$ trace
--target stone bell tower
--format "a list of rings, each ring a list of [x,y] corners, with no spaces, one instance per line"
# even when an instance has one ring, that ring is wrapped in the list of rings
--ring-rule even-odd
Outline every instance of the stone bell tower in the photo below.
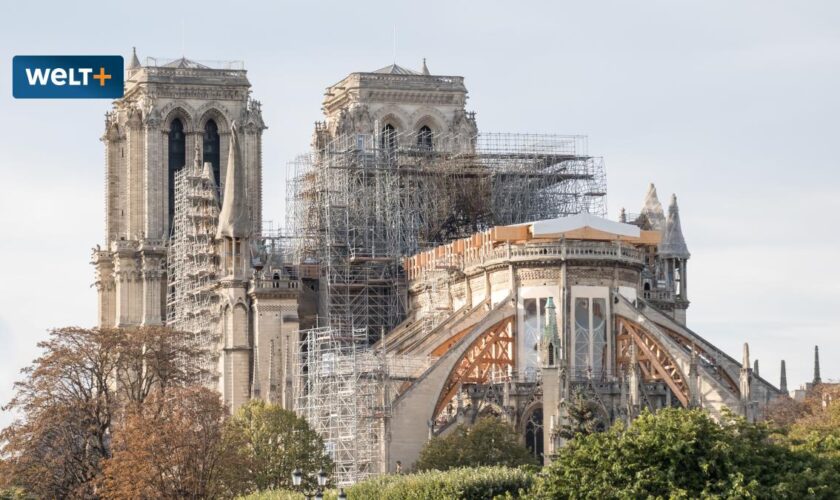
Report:
[[[261,221],[261,143],[264,126],[259,102],[250,99],[250,84],[242,64],[234,62],[211,66],[183,58],[168,62],[149,58],[142,65],[134,52],[128,64],[124,97],[114,102],[112,110],[106,114],[105,131],[101,139],[105,145],[105,241],[92,252],[99,298],[99,326],[155,325],[164,323],[166,315],[166,255],[174,214],[174,175],[186,165],[192,165],[196,154],[202,154],[201,161],[211,163],[220,194],[224,193],[231,125],[235,119],[239,122],[242,174],[248,196],[244,203],[251,231],[259,234]]]

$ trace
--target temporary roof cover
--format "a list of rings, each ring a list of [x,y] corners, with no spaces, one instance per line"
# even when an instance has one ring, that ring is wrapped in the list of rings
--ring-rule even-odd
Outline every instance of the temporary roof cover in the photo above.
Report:
[[[641,234],[640,230],[637,226],[610,220],[586,213],[582,213],[565,217],[537,221],[526,224],[531,226],[532,236],[536,238],[552,236],[580,229],[589,228],[608,233],[633,238],[639,238]]]

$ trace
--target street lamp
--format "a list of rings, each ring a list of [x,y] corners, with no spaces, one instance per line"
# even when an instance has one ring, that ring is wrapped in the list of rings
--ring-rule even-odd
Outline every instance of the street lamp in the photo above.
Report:
[[[299,468],[295,468],[292,475],[293,486],[297,489],[304,495],[306,499],[323,500],[323,488],[327,485],[328,476],[327,472],[322,469],[318,471],[315,475],[318,487],[316,491],[308,490],[305,491],[302,485],[304,477],[303,471]],[[339,495],[339,499],[341,499],[341,495]],[[342,500],[346,500],[346,496]],[[341,493],[343,494],[343,489]]]

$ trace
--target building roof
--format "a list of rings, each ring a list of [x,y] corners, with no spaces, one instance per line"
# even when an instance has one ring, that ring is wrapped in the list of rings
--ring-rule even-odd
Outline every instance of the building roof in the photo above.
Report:
[[[672,195],[669,207],[667,220],[666,221],[661,244],[659,246],[659,254],[663,257],[686,259],[690,257],[684,237],[682,233],[678,207],[676,196]]]
[[[416,71],[405,68],[396,64],[391,64],[391,65],[381,68],[373,72],[374,73],[384,74],[407,75],[421,75],[421,73]]]
[[[211,69],[210,67],[192,60],[183,57],[180,58],[165,64],[161,67],[185,69],[183,68],[196,69]]]
[[[611,220],[587,213],[581,213],[569,216],[532,222],[527,224],[531,227],[531,233],[534,238],[556,237],[564,235],[573,231],[589,228],[605,233],[632,238],[639,238],[641,233],[640,227]]]

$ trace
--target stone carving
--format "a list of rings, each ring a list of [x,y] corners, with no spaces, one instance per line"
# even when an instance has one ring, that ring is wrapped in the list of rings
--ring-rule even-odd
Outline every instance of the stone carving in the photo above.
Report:
[[[371,116],[367,105],[355,103],[348,109],[342,109],[336,121],[336,127],[335,131],[336,135],[367,134],[373,133],[373,120]]]
[[[477,125],[473,113],[468,113],[462,109],[456,109],[449,129],[449,132],[462,138],[470,138],[475,136],[478,132]]]

